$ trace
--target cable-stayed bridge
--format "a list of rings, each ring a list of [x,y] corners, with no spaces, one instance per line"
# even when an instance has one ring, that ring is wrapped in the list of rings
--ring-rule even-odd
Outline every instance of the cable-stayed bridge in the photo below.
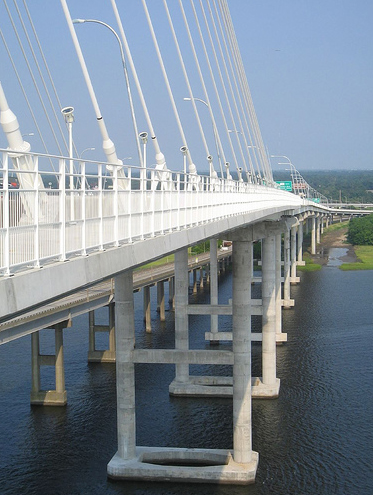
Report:
[[[40,124],[29,97],[25,98],[44,150],[35,153],[22,132],[23,112],[14,112],[8,74],[0,90],[1,125],[7,142],[0,150],[2,179],[0,241],[0,323],[4,324],[47,305],[112,279],[109,304],[115,305],[115,355],[117,370],[118,417],[118,452],[109,464],[108,473],[112,478],[238,483],[254,482],[259,455],[251,449],[251,397],[273,398],[279,395],[280,380],[276,377],[276,342],[281,341],[281,306],[291,306],[290,282],[296,283],[296,264],[302,262],[303,227],[311,229],[313,252],[323,227],[335,210],[296,187],[286,192],[273,181],[270,160],[261,135],[226,0],[191,2],[158,2],[157,8],[142,0],[143,23],[132,17],[129,23],[125,5],[118,8],[114,0],[106,3],[115,26],[82,12],[74,19],[65,0],[61,0],[57,25],[63,19],[65,40],[84,77],[69,96],[79,101],[90,96],[105,159],[87,159],[76,151],[75,107],[62,105],[56,91],[72,77],[69,69],[64,80],[54,79],[39,41],[30,8],[4,5],[10,23],[2,32],[3,44],[25,97],[30,92],[37,94],[48,123]],[[134,364],[140,362],[175,364],[176,374],[169,392],[174,395],[233,396],[233,450],[179,449],[135,446]],[[137,350],[134,340],[133,295],[133,269],[169,254],[174,254],[175,349]],[[115,50],[121,72],[121,92],[127,94],[127,111],[121,113],[138,165],[130,165],[119,157],[117,143],[109,136],[110,118],[103,118],[91,73],[77,32],[88,22],[110,31],[115,44],[105,56],[111,60]],[[188,304],[188,247],[211,239],[210,260],[210,304],[200,310],[212,317],[208,341],[232,340],[232,351],[188,349],[188,315],[199,311]],[[56,325],[56,356],[41,356],[36,325],[32,337],[34,403],[65,404],[62,330],[65,320]],[[217,295],[217,238],[232,241],[233,285],[231,306],[219,307]],[[251,315],[262,314],[263,377],[251,378]],[[262,240],[262,297],[259,311],[251,299],[253,243]],[[194,377],[189,374],[189,364],[232,364],[234,377]],[[152,42],[152,64],[132,56],[130,37],[138,21],[143,38]],[[50,394],[40,390],[40,367],[44,364],[56,366],[56,390]],[[218,314],[232,314],[232,332],[219,337]],[[26,63],[29,78],[35,83],[32,91],[20,76]],[[110,95],[112,105],[117,105],[117,93]],[[17,60],[18,49],[24,56],[24,62]],[[154,129],[161,127],[162,141]],[[53,135],[50,146],[44,136]],[[158,60],[158,74],[154,68],[154,59]],[[172,123],[162,121],[172,115]]]

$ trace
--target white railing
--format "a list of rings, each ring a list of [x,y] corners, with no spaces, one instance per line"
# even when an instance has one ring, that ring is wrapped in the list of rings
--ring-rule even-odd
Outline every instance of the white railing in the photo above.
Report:
[[[63,157],[30,153],[34,166],[33,172],[18,170],[19,156],[1,148],[2,160],[0,170],[2,181],[0,192],[0,275],[9,276],[22,269],[39,267],[49,262],[62,261],[112,247],[215,221],[219,219],[271,205],[276,201],[299,204],[299,198],[278,189],[231,180],[192,175],[179,172],[149,170],[145,173],[137,167],[124,166],[113,170],[112,175],[107,175],[106,164],[90,161],[74,160],[74,166],[78,171],[73,174],[74,189],[66,188],[70,181],[70,159]],[[32,187],[12,188],[12,176],[21,184],[31,184]],[[42,175],[44,187],[40,185]]]

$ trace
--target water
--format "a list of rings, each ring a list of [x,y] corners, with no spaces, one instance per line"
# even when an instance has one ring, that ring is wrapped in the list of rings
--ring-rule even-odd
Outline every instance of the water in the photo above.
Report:
[[[288,335],[288,344],[278,347],[277,374],[281,381],[280,397],[276,400],[253,401],[253,448],[261,454],[256,483],[246,487],[129,482],[113,482],[106,478],[106,465],[116,451],[115,366],[110,364],[87,364],[88,336],[88,317],[75,318],[72,328],[64,331],[66,385],[69,405],[65,408],[30,407],[29,400],[31,384],[30,361],[30,337],[24,338],[0,347],[0,495],[94,495],[203,494],[256,495],[261,494],[298,495],[371,495],[373,491],[373,471],[371,465],[373,450],[373,401],[372,397],[373,373],[372,355],[373,347],[373,272],[341,272],[330,255],[330,263],[319,272],[303,273],[301,284],[291,289],[296,302],[295,309],[283,311],[283,326]],[[137,441],[139,445],[216,448],[232,448],[232,403],[230,399],[173,398],[168,396],[168,386],[174,377],[174,366],[138,365],[136,373]],[[173,313],[168,310],[166,322],[160,323],[153,308],[153,335],[145,334],[140,296],[136,296],[136,328],[139,347],[173,347]],[[191,345],[196,348],[209,348],[202,336],[208,325],[208,317],[194,317],[190,318]],[[231,296],[231,276],[229,272],[220,279],[220,303],[226,303]],[[195,367],[192,373],[231,374],[230,367]],[[260,344],[253,344],[253,375],[260,375]],[[43,331],[43,352],[53,351],[51,332]],[[230,317],[219,317],[220,330],[229,330]],[[51,386],[52,374],[43,375],[43,387]],[[207,301],[208,294],[206,290],[197,297],[199,302]],[[96,323],[104,322],[107,315],[103,309]],[[254,287],[253,293],[258,297],[258,287]],[[229,349],[229,343],[219,347]],[[152,301],[157,300],[153,291]]]

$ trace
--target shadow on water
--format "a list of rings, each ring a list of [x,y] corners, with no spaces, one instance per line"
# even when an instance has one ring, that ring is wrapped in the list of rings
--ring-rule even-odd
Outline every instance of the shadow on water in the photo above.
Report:
[[[1,443],[0,476],[1,495],[141,495],[153,494],[284,495],[338,495],[342,494],[369,495],[373,492],[373,475],[369,462],[373,437],[369,419],[373,416],[371,390],[373,383],[372,353],[373,349],[372,296],[373,272],[341,272],[333,262],[319,272],[302,273],[302,283],[291,288],[296,304],[294,309],[283,311],[283,327],[288,335],[288,343],[277,347],[277,374],[281,381],[280,397],[276,400],[253,401],[253,448],[261,454],[256,484],[245,487],[137,482],[113,482],[106,478],[106,465],[116,451],[116,421],[115,364],[87,364],[88,332],[88,317],[75,318],[72,329],[64,330],[67,404],[65,408],[30,407],[30,337],[0,347]],[[168,396],[168,386],[174,377],[174,365],[136,365],[137,444],[142,445],[187,447],[232,448],[232,399],[177,398]],[[135,296],[137,346],[150,348],[174,346],[174,312],[168,309],[165,322],[159,323],[154,302],[152,309],[153,333],[145,334],[141,294]],[[190,342],[192,348],[210,348],[204,340],[204,333],[209,324],[209,318],[190,317]],[[219,301],[226,304],[231,296],[231,275],[229,271],[219,280]],[[231,367],[193,366],[190,373],[230,375]],[[253,375],[261,374],[261,344],[253,344]],[[191,301],[202,303],[209,300],[207,287]],[[219,317],[219,329],[230,330],[230,317]],[[260,286],[253,286],[253,297],[260,297]],[[252,320],[256,330],[260,330],[260,316]],[[231,344],[222,342],[217,348],[229,349]],[[157,301],[153,291],[152,302]]]

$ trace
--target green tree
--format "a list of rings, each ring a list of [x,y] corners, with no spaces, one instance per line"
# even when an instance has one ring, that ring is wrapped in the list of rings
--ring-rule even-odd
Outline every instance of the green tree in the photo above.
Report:
[[[350,220],[349,225],[347,237],[348,242],[354,245],[373,245],[373,213],[364,217],[354,218]]]

